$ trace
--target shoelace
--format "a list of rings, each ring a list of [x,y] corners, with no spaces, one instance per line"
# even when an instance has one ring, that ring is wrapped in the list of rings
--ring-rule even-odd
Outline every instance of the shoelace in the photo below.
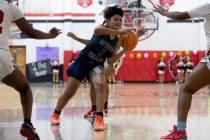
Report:
[[[178,131],[175,127],[174,130],[172,130],[168,131],[172,133],[168,134],[171,135],[174,140],[176,138],[176,134]]]

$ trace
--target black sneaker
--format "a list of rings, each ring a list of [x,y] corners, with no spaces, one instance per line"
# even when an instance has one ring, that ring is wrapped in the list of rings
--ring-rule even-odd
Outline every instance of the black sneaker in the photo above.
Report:
[[[33,128],[33,125],[25,122],[22,124],[22,126],[20,130],[20,134],[25,137],[29,140],[40,140],[39,136],[38,135],[35,130],[35,128]]]

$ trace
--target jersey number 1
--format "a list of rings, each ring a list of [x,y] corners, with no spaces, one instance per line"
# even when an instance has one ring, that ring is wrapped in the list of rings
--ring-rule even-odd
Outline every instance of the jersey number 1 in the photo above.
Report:
[[[0,10],[0,24],[1,26],[1,24],[3,21],[4,14],[3,11]],[[2,27],[0,26],[0,35],[2,32]]]

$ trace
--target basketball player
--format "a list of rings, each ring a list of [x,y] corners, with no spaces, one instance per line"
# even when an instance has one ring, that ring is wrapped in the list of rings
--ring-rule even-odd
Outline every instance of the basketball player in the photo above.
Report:
[[[96,93],[96,115],[94,123],[94,130],[98,131],[102,131],[105,129],[104,126],[103,112],[104,106],[104,99],[106,91],[106,78],[104,70],[104,63],[107,58],[110,58],[108,62],[111,66],[117,59],[118,61],[120,54],[118,53],[120,48],[124,43],[125,40],[122,40],[121,36],[118,36],[118,34],[126,33],[125,31],[121,31],[122,24],[123,10],[116,6],[112,7],[107,7],[104,11],[104,16],[105,20],[103,25],[96,27],[94,31],[93,35],[90,41],[86,46],[80,53],[76,60],[71,64],[67,72],[69,76],[69,80],[68,80],[66,88],[63,95],[59,99],[56,106],[55,110],[51,118],[51,125],[57,125],[61,122],[59,122],[61,112],[70,99],[74,96],[82,80],[85,76],[89,78],[93,85],[94,89]]]
[[[154,5],[155,10],[162,15],[175,20],[183,20],[195,18],[204,18],[205,22],[204,27],[207,39],[207,49],[205,57],[202,58],[200,62],[195,68],[180,88],[178,100],[178,119],[177,124],[170,133],[161,137],[161,139],[174,140],[187,140],[186,125],[188,113],[190,109],[192,100],[192,95],[197,91],[205,86],[210,84],[210,32],[210,27],[209,29],[210,23],[210,4],[206,2],[206,4],[199,5],[199,6],[191,10],[183,12],[170,12],[158,5]]]
[[[119,50],[121,51],[120,54],[121,54],[120,59],[117,60],[113,65],[109,65],[106,60],[104,65],[105,69],[104,71],[105,71],[106,78],[108,81],[108,77],[113,74],[116,74],[122,63],[123,59],[121,56],[126,52],[123,50]],[[91,101],[92,105],[92,108],[84,114],[84,118],[91,118],[95,116],[96,112],[96,95],[93,85],[91,85],[90,92]],[[86,45],[90,42],[90,40],[84,39],[77,36],[73,33],[72,32],[68,32],[67,36],[70,37],[75,40]],[[104,116],[107,116],[108,114],[108,100],[109,92],[108,85],[106,85],[107,89],[106,87],[106,92],[104,108]]]
[[[10,27],[13,21],[18,26],[21,31],[27,34],[31,37],[37,39],[49,39],[57,37],[60,33],[60,30],[53,28],[47,33],[38,30],[33,28],[26,20],[23,15],[23,14],[18,7],[10,3],[9,1],[5,0],[0,0],[0,80],[5,84],[11,87],[12,87],[20,93],[21,102],[23,111],[24,121],[20,130],[20,134],[26,137],[30,140],[38,140],[40,139],[33,126],[31,122],[31,118],[32,108],[33,99],[31,89],[28,82],[21,71],[20,70],[18,66],[16,66],[15,62],[10,53],[9,46],[9,41]]]

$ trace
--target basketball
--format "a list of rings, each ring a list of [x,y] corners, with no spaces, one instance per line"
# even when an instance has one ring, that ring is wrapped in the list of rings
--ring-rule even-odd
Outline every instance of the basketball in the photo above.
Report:
[[[138,42],[138,38],[136,34],[137,33],[131,32],[133,31],[128,31],[128,32],[122,35],[122,39],[124,40],[123,46],[122,46],[125,50],[129,51],[133,50],[136,46]]]

